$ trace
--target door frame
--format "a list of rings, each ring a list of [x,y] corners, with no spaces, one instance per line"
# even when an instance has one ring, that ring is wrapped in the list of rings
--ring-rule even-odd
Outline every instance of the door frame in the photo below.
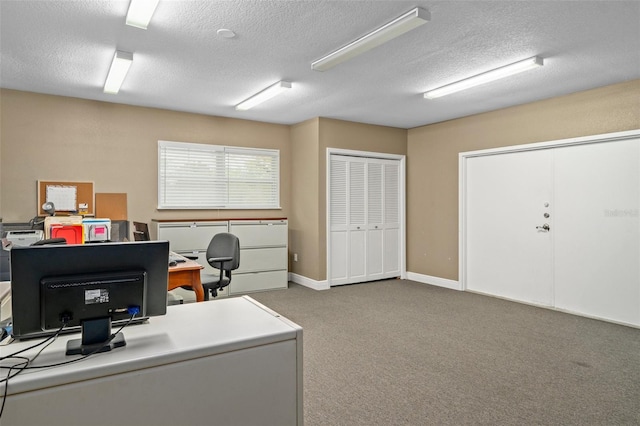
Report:
[[[330,189],[330,177],[331,155],[339,155],[377,159],[398,160],[400,168],[399,190],[400,224],[400,277],[405,280],[407,274],[406,269],[406,156],[403,155],[333,148],[327,148],[325,166],[326,220],[325,224],[326,232],[326,267],[327,286],[331,288],[331,228],[330,220],[331,216]]]
[[[459,153],[459,270],[459,282],[460,290],[467,290],[467,261],[466,257],[467,245],[467,231],[466,227],[467,211],[467,164],[470,159],[483,156],[519,152],[587,144],[618,141],[640,137],[640,129],[634,130],[593,135],[582,137],[573,138],[511,146],[464,152]]]

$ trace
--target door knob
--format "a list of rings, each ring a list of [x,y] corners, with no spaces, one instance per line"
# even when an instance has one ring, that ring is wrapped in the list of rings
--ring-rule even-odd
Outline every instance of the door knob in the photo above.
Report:
[[[550,229],[550,227],[549,225],[545,223],[544,225],[540,226],[536,226],[536,229],[539,230],[547,231],[547,233]]]

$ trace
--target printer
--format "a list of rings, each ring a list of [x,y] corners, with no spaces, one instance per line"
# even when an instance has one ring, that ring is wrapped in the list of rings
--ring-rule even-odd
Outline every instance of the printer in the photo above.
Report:
[[[13,231],[7,231],[6,240],[10,242],[12,246],[28,246],[38,241],[42,240],[44,235],[42,230],[17,230]]]

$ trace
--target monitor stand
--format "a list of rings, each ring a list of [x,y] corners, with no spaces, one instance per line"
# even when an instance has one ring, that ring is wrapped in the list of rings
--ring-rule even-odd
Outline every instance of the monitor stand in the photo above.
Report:
[[[111,317],[106,317],[91,320],[86,320],[82,322],[82,335],[81,339],[70,339],[67,343],[66,355],[87,355],[95,353],[104,352],[127,345],[124,336],[120,331],[111,339]]]

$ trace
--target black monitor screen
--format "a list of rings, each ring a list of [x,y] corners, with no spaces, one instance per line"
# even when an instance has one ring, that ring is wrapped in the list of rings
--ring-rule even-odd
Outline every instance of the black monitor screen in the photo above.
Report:
[[[48,335],[59,329],[64,321],[67,325],[64,331],[77,331],[84,321],[107,317],[115,323],[127,321],[131,317],[129,308],[134,307],[139,311],[138,320],[166,313],[169,245],[167,241],[108,243],[92,245],[61,245],[14,247],[11,252],[11,276],[13,335],[18,339]]]

